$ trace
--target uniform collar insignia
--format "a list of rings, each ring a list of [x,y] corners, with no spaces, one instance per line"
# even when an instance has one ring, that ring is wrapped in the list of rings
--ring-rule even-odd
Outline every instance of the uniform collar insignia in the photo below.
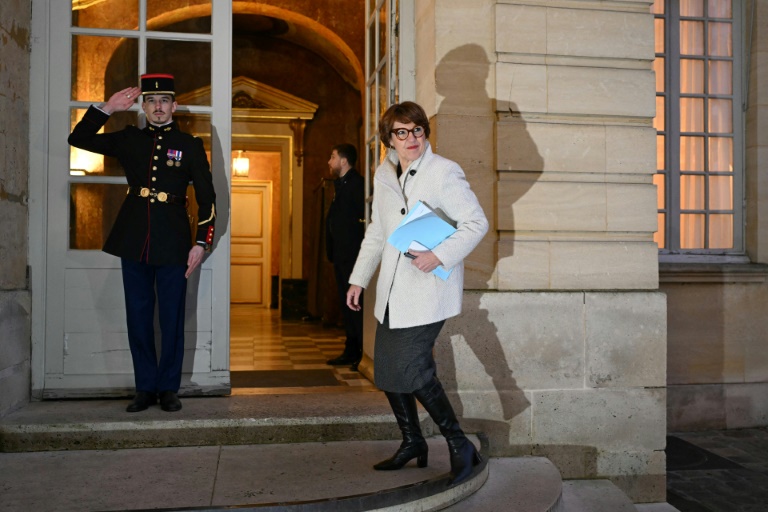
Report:
[[[174,121],[162,126],[157,126],[150,124],[147,125],[145,129],[148,133],[167,132],[176,129],[176,125],[175,121]]]

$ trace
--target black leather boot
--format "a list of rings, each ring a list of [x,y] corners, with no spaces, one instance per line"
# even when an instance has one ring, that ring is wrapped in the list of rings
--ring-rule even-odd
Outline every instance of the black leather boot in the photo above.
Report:
[[[414,395],[424,407],[439,428],[441,433],[446,439],[449,449],[451,468],[451,478],[449,485],[459,484],[468,478],[471,474],[475,465],[479,464],[482,460],[473,443],[468,440],[461,429],[452,407],[439,380],[435,376],[434,379],[422,388],[414,392]]]
[[[403,441],[395,454],[391,457],[374,465],[375,470],[399,470],[413,458],[417,458],[417,466],[421,468],[426,467],[428,462],[428,446],[422,435],[420,428],[416,402],[412,394],[406,394],[385,392],[403,436]]]

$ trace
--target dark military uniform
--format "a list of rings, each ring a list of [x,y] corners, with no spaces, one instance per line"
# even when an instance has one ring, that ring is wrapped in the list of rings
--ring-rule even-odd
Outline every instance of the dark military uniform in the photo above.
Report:
[[[215,215],[215,196],[210,169],[202,140],[177,129],[175,122],[161,127],[149,125],[142,130],[131,125],[117,132],[97,134],[110,117],[95,107],[90,107],[82,119],[75,127],[68,140],[71,145],[92,152],[117,158],[123,168],[130,188],[103,249],[107,253],[124,258],[159,265],[186,265],[192,239],[185,205],[187,185],[192,181],[197,202],[199,223],[195,240],[212,244]],[[146,189],[145,198],[141,196],[141,188]]]
[[[189,182],[193,183],[198,207],[198,226],[195,240],[210,245],[213,241],[215,214],[215,194],[209,165],[202,141],[177,129],[175,122],[159,127],[150,125],[143,129],[130,126],[116,132],[102,134],[98,133],[110,116],[92,105],[67,139],[71,145],[92,152],[117,158],[124,169],[128,184],[127,194],[103,250],[121,258],[123,273],[129,339],[134,366],[136,390],[146,392],[178,391],[180,385],[184,343],[184,320],[186,285],[185,271],[192,240],[186,206],[186,192]],[[157,292],[162,340],[161,356],[158,363],[154,339],[155,288]]]
[[[358,361],[362,355],[363,311],[355,311],[346,306],[346,294],[349,287],[349,279],[359,252],[365,232],[365,217],[364,178],[354,169],[350,169],[341,177],[334,180],[335,195],[328,212],[326,223],[326,250],[328,259],[333,263],[336,277],[337,291],[343,314],[346,334],[344,355]],[[363,305],[361,293],[359,305]]]

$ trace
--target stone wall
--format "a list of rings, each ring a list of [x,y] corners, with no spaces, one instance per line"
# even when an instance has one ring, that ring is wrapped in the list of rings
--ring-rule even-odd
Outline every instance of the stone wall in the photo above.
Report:
[[[30,312],[31,306],[27,272],[27,251],[29,148],[29,64],[31,13],[31,0],[8,0],[0,3],[0,83],[3,89],[0,99],[0,117],[6,120],[0,130],[0,146],[3,150],[0,160],[0,259],[2,266],[0,273],[0,390],[0,417],[26,404],[30,397]]]
[[[746,209],[745,235],[747,254],[751,263],[738,265],[663,265],[661,274],[662,290],[668,295],[668,353],[668,429],[672,431],[768,427],[768,354],[767,345],[768,319],[766,308],[768,300],[768,174],[768,36],[768,0],[757,0],[745,2],[744,44],[750,48],[749,77],[745,132]]]
[[[469,429],[489,432],[494,454],[543,454],[555,462],[565,478],[610,478],[637,502],[665,500],[666,298],[658,290],[658,252],[652,237],[656,230],[655,137],[652,121],[655,111],[653,24],[649,1],[559,2],[554,7],[540,1],[470,0],[416,2],[417,98],[432,117],[435,152],[461,163],[493,226],[482,245],[468,259],[463,314],[447,323],[437,347],[438,369]]]
[[[693,266],[677,267],[664,265],[662,269],[662,289],[668,297],[668,430],[677,431],[763,427],[768,425],[768,352],[766,348],[766,333],[768,329],[768,316],[764,313],[768,298],[768,265]]]

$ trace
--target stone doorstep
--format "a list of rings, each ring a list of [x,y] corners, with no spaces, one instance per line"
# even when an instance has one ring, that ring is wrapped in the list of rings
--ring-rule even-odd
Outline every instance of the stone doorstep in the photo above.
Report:
[[[130,414],[125,412],[126,400],[92,400],[36,402],[0,420],[0,452],[29,452],[40,451],[244,445],[264,445],[288,443],[381,440],[400,440],[400,435],[385,397],[381,393],[329,394],[308,395],[271,395],[183,399],[184,408],[179,413],[166,413],[155,407],[143,412]],[[445,494],[429,487],[445,485],[427,480],[400,489],[393,495],[376,502],[383,505],[394,496],[413,502],[413,508],[378,508],[382,510],[437,510],[447,507],[450,512],[461,512],[471,505],[473,512],[497,510],[499,499],[505,495],[503,502],[518,503],[516,511],[595,512],[609,509],[598,507],[601,502],[614,506],[613,512],[635,510],[628,498],[610,482],[603,480],[562,481],[556,468],[548,459],[539,457],[494,458],[477,473],[470,484],[460,490]],[[346,496],[350,508],[314,508],[305,510],[373,510],[360,507],[374,498],[362,496]],[[435,434],[434,425],[422,409],[420,415],[425,436]],[[478,439],[488,462],[488,439],[481,434]],[[528,485],[509,486],[510,478],[516,481],[533,478]],[[476,493],[487,479],[495,485]],[[496,466],[497,477],[487,469]]]
[[[334,443],[296,443],[284,448],[273,445],[257,445],[222,447],[192,447],[149,449],[72,451],[0,454],[8,471],[0,476],[0,488],[4,489],[6,510],[58,511],[103,509],[142,510],[150,508],[157,510],[257,510],[261,512],[293,511],[332,512],[395,511],[400,512],[440,510],[459,502],[480,489],[488,477],[487,439],[473,437],[473,442],[480,445],[484,458],[468,480],[456,486],[448,486],[449,457],[443,439],[429,439],[431,460],[428,468],[416,469],[413,463],[402,471],[376,472],[370,468],[371,461],[386,457],[399,444],[394,441],[350,441]],[[539,458],[522,458],[516,464],[529,468],[531,476],[549,473],[552,484],[548,497],[551,501],[560,494],[559,473],[549,461]],[[186,467],[190,470],[182,474],[169,470],[169,460],[173,460],[172,467]],[[30,474],[35,474],[34,484],[30,483]],[[272,461],[262,465],[257,461]],[[537,507],[537,511],[551,510]]]
[[[383,393],[311,394],[310,395],[272,395],[205,398],[182,398],[183,410],[173,413],[165,413],[157,405],[138,413],[125,413],[128,400],[81,400],[32,402],[21,410],[4,417],[0,422],[0,452],[109,449],[287,443],[319,441],[368,440],[400,439],[400,434]],[[427,414],[421,410],[422,427],[426,435],[433,435],[433,425]]]

